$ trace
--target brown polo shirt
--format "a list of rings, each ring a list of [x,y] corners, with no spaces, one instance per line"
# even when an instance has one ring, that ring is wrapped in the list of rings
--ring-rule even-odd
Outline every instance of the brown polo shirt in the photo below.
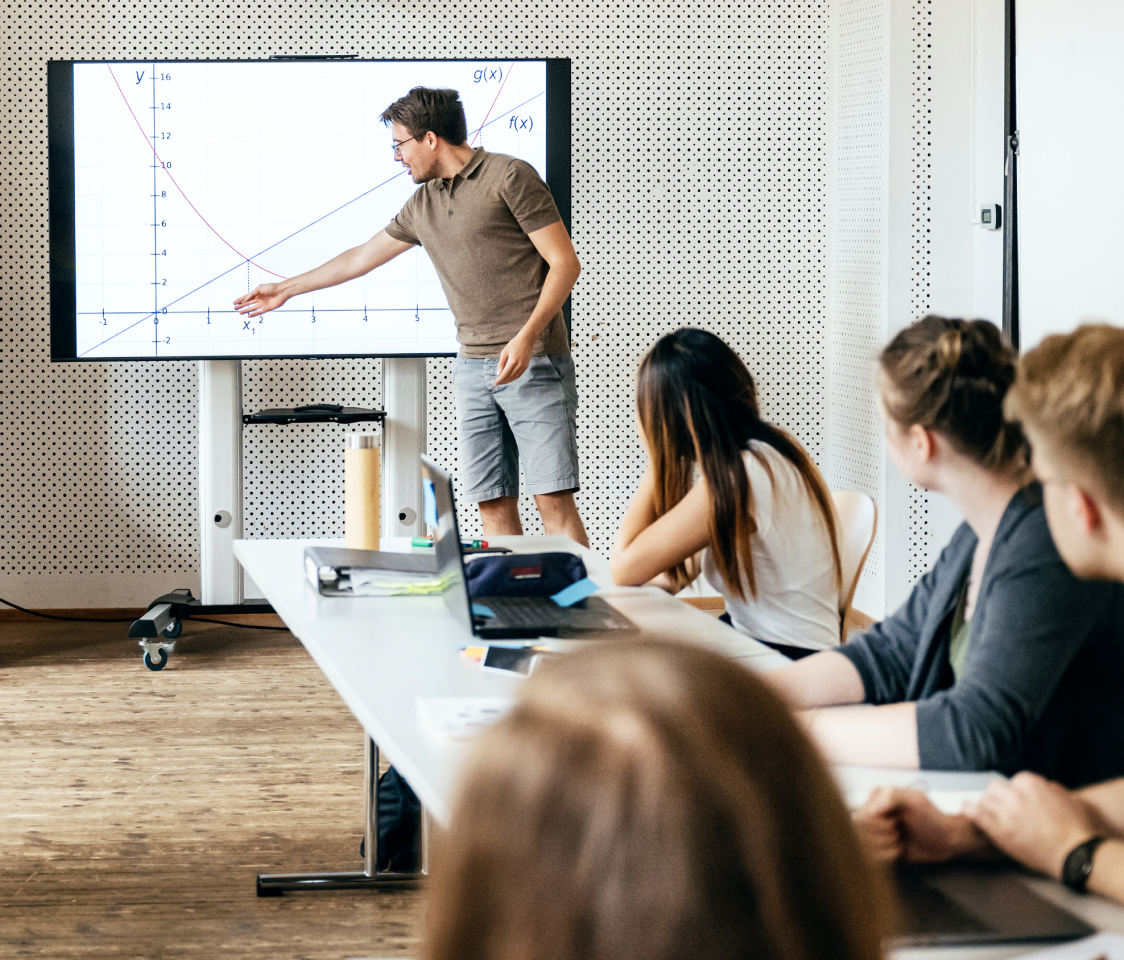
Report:
[[[547,186],[531,165],[514,157],[486,152],[480,147],[462,170],[449,180],[440,178],[423,183],[385,230],[397,240],[423,246],[436,268],[456,322],[462,357],[496,357],[525,324],[537,303],[549,268],[527,235],[562,219]],[[535,347],[535,356],[570,354],[564,318],[560,310],[545,328]]]

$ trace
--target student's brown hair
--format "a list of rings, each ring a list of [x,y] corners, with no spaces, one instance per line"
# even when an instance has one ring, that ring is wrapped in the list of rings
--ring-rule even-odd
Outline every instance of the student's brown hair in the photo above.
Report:
[[[1026,464],[1026,443],[1020,427],[1004,418],[1003,401],[1015,378],[1016,355],[994,324],[983,320],[969,321],[930,315],[900,331],[883,350],[879,359],[882,376],[882,398],[887,413],[903,428],[916,424],[941,433],[957,451],[987,469],[1004,470]]]
[[[742,457],[754,440],[768,444],[795,466],[828,531],[835,565],[837,585],[841,583],[841,567],[833,502],[829,490],[813,460],[794,437],[760,418],[755,385],[749,370],[733,350],[715,334],[700,329],[683,328],[661,337],[641,361],[637,383],[637,402],[640,425],[646,439],[655,484],[654,509],[659,518],[682,500],[693,486],[696,464],[708,486],[712,507],[709,520],[710,548],[717,568],[730,592],[745,600],[741,572],[753,597],[757,594],[751,540],[757,529],[754,498]],[[668,573],[677,589],[686,585],[697,571],[688,571],[686,561]],[[751,451],[772,481],[770,461],[757,451]]]
[[[430,131],[453,146],[463,145],[467,138],[467,125],[463,105],[456,90],[448,89],[433,89],[419,86],[411,89],[408,94],[391,104],[379,117],[384,124],[397,123],[405,127],[413,137],[420,140]]]
[[[778,697],[744,667],[699,646],[640,642],[598,645],[545,664],[526,682],[515,708],[482,736],[466,768],[435,874],[427,931],[426,960],[715,960],[748,956],[760,960],[874,960],[879,957],[887,906],[877,878],[864,860],[839,792],[816,751]]]
[[[1008,415],[1025,423],[1031,434],[1039,437],[1051,448],[1091,479],[1093,490],[1103,496],[1112,507],[1124,514],[1124,329],[1103,325],[1085,325],[1072,333],[1049,336],[1019,360],[1017,378],[1007,400]]]

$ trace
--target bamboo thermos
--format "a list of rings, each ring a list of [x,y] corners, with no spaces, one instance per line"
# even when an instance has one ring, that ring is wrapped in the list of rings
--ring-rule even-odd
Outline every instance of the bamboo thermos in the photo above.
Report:
[[[356,434],[349,435],[345,456],[345,539],[347,549],[378,550],[380,545],[380,459],[379,438],[373,434]]]

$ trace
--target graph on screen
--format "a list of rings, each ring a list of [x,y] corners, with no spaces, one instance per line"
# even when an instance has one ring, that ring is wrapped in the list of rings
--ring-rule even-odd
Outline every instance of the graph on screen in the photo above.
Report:
[[[73,64],[75,351],[79,359],[140,357],[428,355],[456,353],[455,324],[439,280],[423,249],[415,248],[362,278],[289,300],[281,309],[251,320],[236,313],[232,300],[259,285],[302,273],[367,240],[388,224],[417,187],[393,156],[390,130],[378,118],[385,107],[417,85],[457,89],[465,106],[470,145],[520,157],[546,176],[546,65],[543,61],[315,62],[152,62]]]

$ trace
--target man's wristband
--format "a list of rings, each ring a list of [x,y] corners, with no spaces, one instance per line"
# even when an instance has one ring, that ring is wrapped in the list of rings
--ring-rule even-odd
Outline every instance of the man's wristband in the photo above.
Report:
[[[1086,892],[1087,883],[1093,867],[1093,859],[1096,850],[1105,838],[1101,837],[1094,837],[1076,846],[1065,858],[1062,873],[1062,882],[1071,889],[1079,893]]]

